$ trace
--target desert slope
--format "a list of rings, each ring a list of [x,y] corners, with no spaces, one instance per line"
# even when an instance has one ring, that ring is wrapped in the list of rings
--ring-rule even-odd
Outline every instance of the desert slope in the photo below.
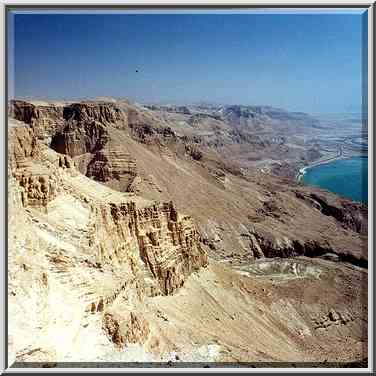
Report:
[[[9,273],[10,361],[100,361],[123,360],[256,362],[261,361],[360,361],[366,357],[366,294],[362,293],[367,285],[367,208],[329,193],[257,171],[243,169],[233,161],[223,159],[216,148],[200,147],[185,135],[180,135],[152,110],[125,102],[37,103],[14,101],[10,104],[9,142]],[[30,306],[34,307],[32,320],[24,321]]]

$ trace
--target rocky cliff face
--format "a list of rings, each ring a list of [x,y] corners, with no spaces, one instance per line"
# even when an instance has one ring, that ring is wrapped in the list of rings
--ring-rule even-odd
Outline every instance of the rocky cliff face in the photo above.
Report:
[[[194,271],[207,265],[207,258],[200,245],[199,236],[192,219],[188,216],[180,216],[172,202],[162,204],[152,203],[138,207],[136,195],[134,201],[124,196],[124,201],[98,200],[91,199],[91,210],[96,214],[95,230],[92,234],[92,244],[97,243],[97,249],[93,249],[97,254],[96,259],[100,264],[107,263],[112,263],[115,258],[119,263],[128,257],[132,247],[138,249],[140,260],[151,274],[155,282],[152,286],[154,293],[170,294],[183,285],[186,278]],[[21,189],[22,202],[24,207],[32,206],[48,208],[48,204],[66,189],[70,192],[69,184],[66,180],[65,171],[76,173],[73,164],[67,156],[56,154],[58,162],[54,164],[48,163],[40,149],[30,128],[26,126],[12,129],[11,150],[12,161],[11,170]],[[88,201],[84,194],[81,199]],[[25,143],[20,144],[20,136]]]
[[[86,168],[86,176],[101,182],[105,183],[112,188],[129,192],[133,191],[133,184],[138,174],[136,160],[128,153],[119,146],[116,146],[102,149],[95,153],[93,157],[88,164]]]
[[[8,110],[9,116],[15,119],[25,123],[31,126],[37,139],[44,141],[46,145],[49,144],[52,136],[56,131],[57,128],[63,124],[63,106],[59,105],[35,105],[28,102],[17,100],[11,100]]]
[[[352,202],[346,199],[340,199],[332,194],[323,195],[319,191],[306,193],[308,192],[297,191],[296,194],[298,198],[302,199],[318,210],[326,216],[330,216],[335,218],[339,222],[346,228],[355,232],[366,235],[368,232],[368,209],[366,205]]]
[[[17,272],[22,254],[20,244],[29,244],[29,258],[23,269],[32,283],[38,281],[39,297],[45,305],[43,317],[55,317],[48,305],[48,297],[53,293],[48,286],[66,284],[74,291],[71,302],[67,297],[66,310],[82,310],[81,314],[88,318],[90,314],[101,314],[103,331],[115,345],[123,347],[133,343],[143,343],[149,336],[149,324],[142,314],[147,296],[171,295],[181,288],[192,273],[208,265],[206,253],[201,247],[198,232],[191,217],[179,214],[173,202],[159,203],[141,199],[134,194],[124,194],[103,186],[80,174],[69,156],[56,153],[37,140],[31,127],[25,124],[13,123],[10,129],[10,155],[9,166],[10,192],[17,205],[12,206],[10,213],[12,218],[20,217],[26,220],[19,234],[13,222],[10,237],[12,241],[11,276],[15,299],[22,296],[29,287],[20,280]],[[38,255],[36,265],[33,260],[34,253]],[[38,316],[35,325],[43,318]],[[42,353],[49,353],[49,349],[44,349]]]
[[[34,158],[38,156],[39,150],[37,144],[37,140],[32,129],[24,124],[16,121],[12,121],[9,125],[8,140],[9,147],[8,160],[9,168],[14,169],[22,167],[30,158]]]
[[[122,355],[136,344],[159,358],[177,350],[183,359],[203,361],[197,356],[214,344],[221,349],[212,360],[237,361],[242,360],[317,359],[325,347],[332,359],[362,358],[364,347],[363,295],[359,294],[366,277],[366,269],[314,257],[332,253],[356,264],[366,267],[366,256],[361,252],[367,229],[365,208],[332,195],[274,178],[233,168],[205,150],[201,151],[195,145],[179,144],[178,135],[162,124],[153,125],[153,118],[131,105],[94,103],[64,104],[57,108],[14,102],[12,112],[25,123],[12,119],[9,131],[9,301],[11,322],[9,345],[13,358],[19,361],[42,360],[66,361],[109,360],[108,353]],[[257,259],[284,257],[284,268],[265,268]],[[309,261],[298,256],[312,257]]]
[[[51,143],[51,147],[58,152],[62,154],[66,154],[72,157],[75,157],[87,153],[94,153],[104,147],[108,140],[108,135],[105,126],[101,123],[94,120],[93,121],[80,124],[73,121],[68,123],[61,131],[54,134]]]
[[[8,138],[9,142],[9,155],[8,166],[10,173],[16,180],[20,186],[21,190],[21,197],[24,207],[29,205],[44,208],[46,208],[47,204],[56,197],[60,180],[57,174],[41,163],[36,162],[41,158],[43,146],[39,144],[35,135],[33,129],[24,124],[20,124],[16,122],[11,122]],[[66,163],[67,157],[61,156],[60,164]]]
[[[115,124],[120,121],[122,126],[125,120],[126,122],[126,117],[124,113],[113,103],[84,102],[82,103],[74,103],[65,107],[64,106],[63,116],[65,120],[75,121],[85,123],[89,122],[96,121],[103,124]]]
[[[167,127],[152,126],[153,119],[127,105],[120,107],[113,103],[89,102],[67,104],[59,106],[39,106],[21,101],[11,101],[9,115],[31,126],[36,137],[41,139],[53,149],[59,153],[70,156],[75,162],[77,168],[88,177],[107,184],[112,188],[123,191],[131,191],[135,189],[134,183],[137,176],[136,159],[124,147],[121,141],[113,133],[115,129],[120,129],[125,133],[143,143],[150,144],[159,144],[161,139],[175,139],[175,134]]]
[[[65,105],[52,137],[51,147],[59,153],[70,156],[81,173],[116,190],[141,194],[153,200],[167,201],[173,198],[189,214],[197,218],[202,240],[214,257],[237,253],[240,259],[249,261],[262,257],[272,257],[302,255],[319,256],[329,252],[363,265],[367,262],[364,247],[367,230],[367,207],[312,188],[298,187],[288,180],[279,180],[264,174],[247,173],[235,163],[224,161],[201,144],[199,136],[189,137],[179,136],[159,119],[128,103],[81,102]],[[15,112],[26,121],[35,122],[28,112],[39,113],[39,124],[47,113],[35,106],[31,112],[23,101],[19,106],[14,102]],[[206,201],[208,196],[213,197],[215,204],[207,206]],[[334,231],[338,224],[345,232]],[[213,228],[212,223],[218,223],[218,217],[222,223]],[[201,206],[209,209],[201,211]],[[311,226],[305,226],[308,220]],[[222,132],[219,124],[218,133]],[[267,116],[261,111],[261,116]],[[353,236],[352,232],[360,235]]]
[[[149,275],[151,272],[152,282],[148,286],[151,294],[171,294],[184,284],[186,278],[193,272],[207,265],[207,256],[200,246],[198,233],[191,218],[187,216],[179,216],[173,204],[169,203],[159,205],[155,204],[144,208],[138,208],[134,201],[124,204],[111,203],[100,208],[100,216],[102,220],[97,224],[99,233],[105,232],[104,236],[99,236],[100,242],[101,263],[111,263],[113,258],[126,258],[132,247],[138,248],[140,257]],[[112,234],[109,238],[107,234]]]

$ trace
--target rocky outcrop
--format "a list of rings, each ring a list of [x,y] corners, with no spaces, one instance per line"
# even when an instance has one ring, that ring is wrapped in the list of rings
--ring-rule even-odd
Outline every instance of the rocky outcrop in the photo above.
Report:
[[[113,125],[119,122],[123,125],[126,118],[123,112],[114,103],[106,102],[105,103],[99,102],[82,102],[80,103],[74,103],[65,107],[64,106],[63,116],[65,120],[70,121],[76,121],[79,123],[90,123],[94,121],[104,124],[104,125],[109,124]]]
[[[349,262],[355,265],[363,267],[367,267],[368,263],[366,249],[366,243],[362,244],[362,241],[358,241],[358,250],[353,249],[347,245],[340,247],[335,243],[325,238],[316,237],[311,239],[296,235],[293,236],[268,229],[261,225],[255,224],[248,234],[242,234],[244,239],[248,239],[249,248],[251,255],[254,259],[265,258],[271,258],[280,257],[285,258],[301,256],[329,258],[342,261]]]
[[[9,148],[8,159],[9,167],[13,169],[22,167],[30,158],[36,158],[39,152],[39,149],[37,145],[37,140],[32,129],[27,125],[22,123],[18,123],[13,121],[9,123],[8,140]]]
[[[159,144],[161,141],[164,142],[171,140],[176,140],[176,136],[173,130],[169,127],[164,127],[160,128],[158,127],[154,127],[148,122],[141,122],[138,116],[137,117],[133,117],[133,119],[129,121],[129,126],[131,130],[132,137],[138,141],[144,144]]]
[[[47,208],[48,203],[54,199],[57,196],[59,181],[58,177],[47,170],[41,169],[34,171],[23,171],[15,174],[16,178],[23,189],[21,194],[23,206],[33,206]]]
[[[11,112],[19,119],[29,124],[39,132],[43,132],[45,128],[43,124],[50,121],[55,122],[55,129],[48,134],[51,136],[50,147],[59,153],[68,155],[74,159],[78,168],[81,172],[94,179],[103,182],[109,182],[116,179],[120,182],[113,188],[121,187],[126,191],[131,185],[136,175],[134,158],[132,158],[118,146],[108,145],[109,137],[108,127],[117,128],[126,127],[128,123],[128,114],[112,103],[83,102],[66,105],[53,112],[49,111],[45,107],[41,108],[21,101],[13,101]]]
[[[144,221],[138,237],[140,246],[141,256],[143,260],[149,267],[154,277],[158,279],[161,291],[165,294],[170,294],[183,285],[187,277],[194,271],[198,271],[201,267],[206,266],[208,261],[206,255],[199,245],[199,236],[191,218],[187,216],[179,218],[172,203],[164,204],[161,210],[167,221],[167,228],[163,228],[163,223],[153,220],[156,216],[157,208],[153,208],[153,212],[149,212],[143,217]],[[150,222],[154,222],[156,226],[150,226]]]
[[[120,348],[124,348],[125,345],[137,343],[143,344],[146,340],[150,332],[149,325],[143,316],[141,312],[113,311],[114,310],[105,313],[103,319],[103,328],[107,335],[109,336],[110,340]]]
[[[52,137],[51,146],[57,153],[66,154],[72,157],[78,156],[87,153],[94,153],[103,148],[108,140],[108,133],[105,126],[101,123],[95,120],[87,122],[79,123],[75,120],[70,120],[66,126],[60,131],[59,131]]]
[[[291,257],[300,256],[317,257],[323,255],[332,251],[332,250],[329,244],[321,244],[317,241],[304,241],[297,239],[290,239],[286,237],[279,237],[268,231],[265,231],[260,228],[256,228],[253,234],[248,235],[250,242],[250,247],[254,254],[255,258],[259,258],[268,257],[266,258],[283,257],[287,258]]]
[[[297,191],[296,196],[301,199],[327,216],[331,216],[341,223],[344,228],[348,229],[361,234],[368,234],[368,209],[366,205],[341,198],[329,193],[324,195],[318,191],[316,192],[311,192]]]
[[[8,166],[10,174],[14,177],[19,184],[21,189],[21,198],[24,206],[34,206],[46,208],[48,203],[56,197],[59,183],[59,177],[55,172],[38,163],[42,152],[41,145],[39,145],[32,128],[24,123],[17,123],[11,122],[8,135],[9,145],[9,153]]]
[[[65,126],[59,130],[52,136],[51,147],[59,153],[68,155],[74,159],[79,170],[84,174],[91,178],[104,183],[114,181],[118,181],[117,185],[111,184],[114,188],[127,191],[136,176],[135,160],[119,146],[107,144],[110,139],[108,127],[115,127],[127,125],[127,120],[123,112],[113,104],[95,104],[94,103],[75,103],[69,106],[64,107],[64,121]]]
[[[138,174],[135,156],[131,156],[122,142],[122,137],[129,136],[144,144],[162,145],[166,142],[177,139],[171,128],[154,126],[152,120],[134,108],[127,107],[121,108],[113,103],[83,102],[66,105],[63,110],[63,126],[58,127],[51,141],[51,148],[59,153],[68,155],[73,158],[80,172],[93,179],[103,183],[114,189],[126,192],[137,190],[137,180]],[[122,133],[119,138],[119,132],[115,132],[121,129]]]
[[[86,170],[86,176],[101,182],[106,183],[111,187],[111,182],[115,181],[122,187],[119,190],[127,192],[132,191],[134,182],[137,175],[136,161],[132,156],[123,149],[119,147],[117,148],[104,148],[95,153],[93,157],[88,164]],[[116,186],[112,188],[117,188]]]
[[[185,147],[185,151],[193,160],[198,161],[202,159],[203,155],[203,154],[197,146],[198,145],[190,144],[186,144]]]
[[[9,104],[8,111],[9,116],[15,119],[23,122],[29,125],[31,125],[35,119],[39,117],[38,110],[37,112],[36,106],[28,102],[23,101],[19,100],[11,100]]]
[[[335,309],[331,308],[327,314],[319,317],[315,319],[314,320],[315,329],[327,329],[330,327],[335,326],[346,325],[354,321],[355,318],[351,312],[344,310],[341,312],[336,311]]]
[[[148,289],[149,294],[170,294],[183,285],[187,277],[193,272],[207,265],[208,261],[206,254],[200,246],[199,236],[191,217],[178,215],[173,203],[157,204],[139,209],[134,201],[122,204],[103,205],[100,210],[101,222],[98,229],[99,233],[101,263],[110,263],[114,258],[121,259],[133,253],[132,249],[137,249],[139,255],[145,266],[146,274],[150,274]],[[105,234],[111,234],[110,238]]]
[[[45,142],[45,144],[49,144],[53,135],[58,127],[63,125],[63,106],[61,105],[48,104],[42,105],[35,105],[28,102],[17,100],[11,100],[8,108],[9,116],[31,126],[36,137],[40,140]]]

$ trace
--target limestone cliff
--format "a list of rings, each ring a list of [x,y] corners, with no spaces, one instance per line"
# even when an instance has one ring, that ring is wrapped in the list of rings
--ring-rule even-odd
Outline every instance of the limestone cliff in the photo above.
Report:
[[[101,264],[127,259],[132,252],[132,248],[138,249],[139,256],[144,266],[146,275],[150,277],[148,281],[149,294],[170,294],[183,285],[186,278],[194,271],[200,270],[199,268],[207,265],[207,257],[200,246],[198,233],[191,218],[187,216],[180,216],[176,213],[176,209],[172,203],[154,204],[139,209],[134,201],[120,203],[108,202],[97,209],[97,219],[96,227],[97,241],[99,241],[98,260]]]
[[[93,253],[97,252],[96,259],[100,264],[107,263],[111,264],[113,259],[120,263],[132,253],[131,247],[136,247],[140,256],[140,262],[144,263],[148,271],[156,281],[152,289],[158,293],[170,294],[183,285],[185,278],[194,271],[207,264],[207,258],[204,251],[200,248],[199,236],[192,219],[188,216],[179,215],[172,202],[161,204],[144,202],[139,206],[139,199],[135,196],[116,196],[116,201],[105,200],[95,195],[96,185],[92,186],[94,193],[89,196],[85,196],[79,186],[71,182],[69,176],[73,174],[80,175],[74,168],[72,163],[67,156],[55,154],[56,163],[51,163],[46,157],[47,150],[43,153],[43,145],[38,145],[31,129],[26,126],[21,126],[11,129],[11,166],[12,174],[20,186],[23,207],[33,206],[42,207],[48,210],[48,204],[58,196],[77,189],[76,195],[81,195],[81,200],[91,202],[91,209],[96,216],[95,225],[95,230],[92,234],[91,243],[97,243],[97,248],[93,247]],[[90,186],[92,181],[88,180],[83,184]],[[18,142],[24,136],[23,143]]]
[[[160,126],[157,120],[125,103],[120,107],[115,103],[93,102],[68,103],[55,105],[36,105],[22,101],[14,100],[10,102],[9,113],[14,118],[31,126],[37,138],[42,140],[46,144],[59,153],[69,155],[75,162],[77,168],[85,175],[95,180],[102,182],[115,189],[127,192],[135,189],[135,180],[138,174],[135,157],[130,154],[123,145],[122,138],[126,135],[133,138],[142,143],[151,144],[163,144],[163,140],[175,139],[175,135],[169,127]],[[120,129],[124,135],[118,138],[115,131]]]
[[[20,244],[29,244],[29,257],[21,265],[25,273],[34,272],[29,277],[31,282],[38,278],[41,298],[46,306],[43,315],[54,315],[45,300],[51,293],[49,286],[55,284],[67,284],[74,294],[66,302],[72,310],[81,309],[85,318],[93,312],[102,315],[103,321],[100,325],[114,344],[124,346],[132,343],[145,341],[149,334],[148,324],[141,314],[147,296],[171,295],[180,288],[193,272],[198,271],[208,263],[206,254],[200,245],[198,232],[192,219],[178,213],[172,202],[158,203],[142,199],[134,194],[124,194],[103,186],[84,176],[77,170],[69,156],[56,153],[36,140],[32,127],[12,121],[9,138],[10,146],[9,173],[11,199],[17,204],[10,207],[10,218],[23,218],[22,231],[18,231],[12,220],[10,236],[12,247],[10,263],[12,287],[16,298],[24,295],[20,288],[28,292],[28,287],[21,282],[17,272],[22,254]],[[43,317],[37,317],[36,326]],[[48,353],[51,349],[42,349]],[[26,357],[19,355],[19,360]]]
[[[56,130],[63,122],[63,106],[52,104],[36,105],[32,103],[18,100],[11,100],[8,109],[8,114],[13,118],[29,125],[33,128],[35,136],[40,140],[44,141],[47,145],[50,143],[52,135],[56,132]]]
[[[8,160],[9,168],[14,169],[22,167],[29,159],[37,156],[39,149],[37,145],[37,140],[32,129],[23,123],[19,122],[13,120],[10,124],[8,135],[8,146],[9,144]]]

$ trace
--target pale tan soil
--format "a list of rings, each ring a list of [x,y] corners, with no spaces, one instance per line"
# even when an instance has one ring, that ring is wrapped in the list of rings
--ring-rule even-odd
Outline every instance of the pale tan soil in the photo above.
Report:
[[[320,278],[303,278],[285,281],[281,284],[279,280],[269,279],[262,280],[234,274],[231,269],[212,261],[210,268],[191,277],[185,287],[172,297],[159,297],[149,300],[153,314],[157,310],[161,317],[153,331],[159,334],[179,356],[182,361],[189,361],[189,353],[198,346],[216,345],[220,348],[216,361],[235,362],[283,361],[298,362],[326,361],[330,362],[345,361],[349,359],[363,359],[367,352],[367,342],[362,339],[367,329],[359,310],[366,310],[359,288],[365,288],[367,281],[367,273],[362,272],[360,280],[357,271],[328,262],[307,260],[313,266],[322,270]],[[344,313],[350,313],[356,319],[345,324],[330,322],[327,328],[317,328],[316,320],[328,314],[331,309]],[[325,285],[325,295],[321,292]]]

